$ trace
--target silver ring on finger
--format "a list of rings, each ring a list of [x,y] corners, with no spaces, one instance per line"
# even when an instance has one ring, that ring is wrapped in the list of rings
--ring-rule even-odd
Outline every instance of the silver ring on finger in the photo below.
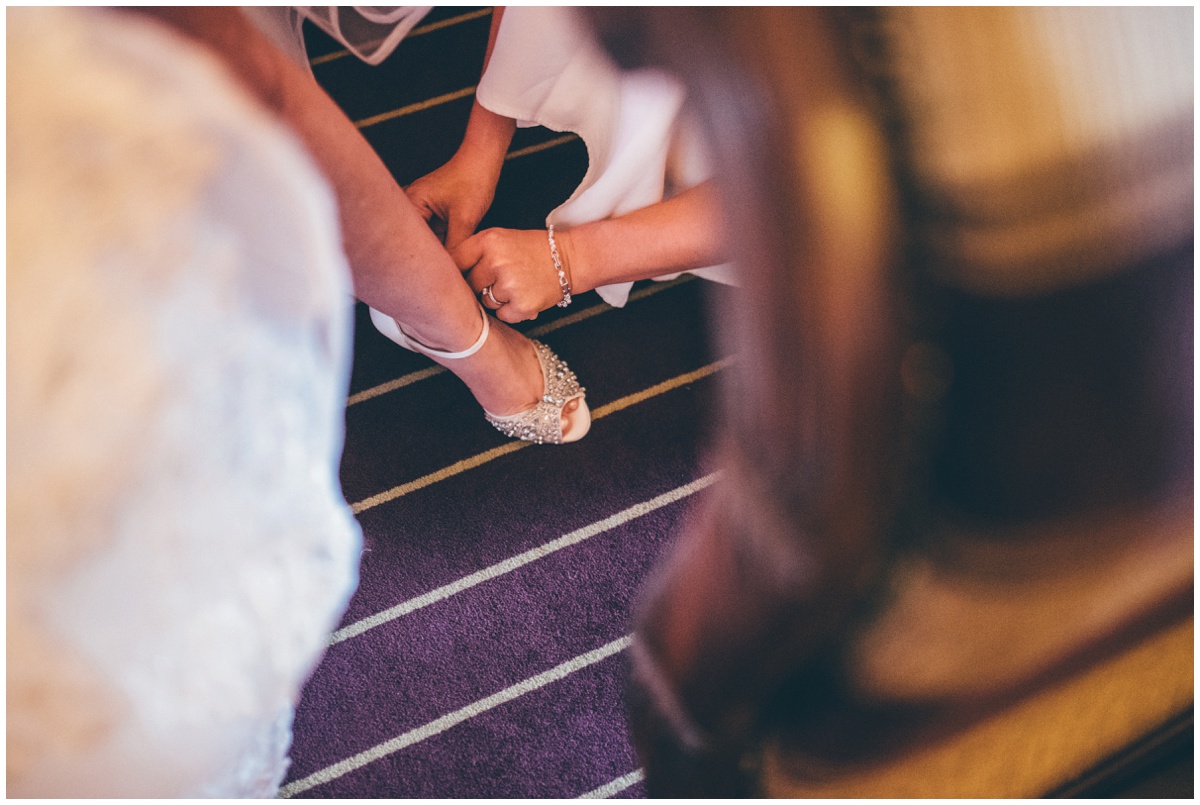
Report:
[[[503,304],[494,296],[491,285],[484,287],[481,293],[492,305],[498,308]]]

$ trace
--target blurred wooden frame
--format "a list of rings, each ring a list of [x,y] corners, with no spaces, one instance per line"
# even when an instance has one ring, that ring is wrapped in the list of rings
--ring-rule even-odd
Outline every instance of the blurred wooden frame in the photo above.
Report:
[[[723,390],[720,455],[728,474],[646,591],[634,644],[633,731],[651,796],[912,797],[1037,797],[1065,791],[1122,750],[1190,725],[1193,696],[1193,522],[1191,470],[1150,504],[1038,524],[1044,531],[936,535],[932,571],[907,573],[903,561],[923,562],[922,547],[892,544],[891,519],[905,490],[904,429],[895,417],[908,387],[901,365],[906,336],[895,271],[907,260],[901,193],[878,122],[847,58],[839,22],[828,9],[740,8],[598,10],[591,12],[601,37],[626,68],[660,64],[683,76],[718,160],[733,257],[742,269],[742,310],[712,316],[716,332],[740,357]],[[796,698],[808,731],[790,732],[779,692],[790,684]],[[1166,286],[1191,272],[1175,255]]]
[[[1028,798],[1086,793],[1086,786],[1099,777],[1118,771],[1123,754],[1141,749],[1140,742],[1177,740],[1185,730],[1191,730],[1194,695],[1194,618],[1188,618],[1133,646],[1119,655],[1021,701],[945,741],[878,766],[829,774],[822,779],[799,777],[789,770],[787,747],[773,742],[765,752],[761,783],[765,796],[789,798]]]

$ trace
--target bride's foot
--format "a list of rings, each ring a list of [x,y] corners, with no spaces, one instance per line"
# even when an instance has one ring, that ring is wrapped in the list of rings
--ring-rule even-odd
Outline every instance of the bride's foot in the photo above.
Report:
[[[579,440],[589,431],[591,420],[584,393],[573,372],[544,345],[528,338],[482,312],[482,331],[473,345],[459,352],[435,350],[406,335],[392,318],[372,309],[371,318],[380,332],[402,346],[427,355],[453,372],[464,381],[482,407],[489,422],[506,435],[540,443],[565,443]]]
[[[584,390],[569,367],[545,345],[538,341],[530,341],[540,368],[543,392],[536,404],[509,415],[498,414],[485,409],[485,418],[505,435],[527,441],[561,443],[576,441],[582,438],[590,428],[590,414],[584,398]]]

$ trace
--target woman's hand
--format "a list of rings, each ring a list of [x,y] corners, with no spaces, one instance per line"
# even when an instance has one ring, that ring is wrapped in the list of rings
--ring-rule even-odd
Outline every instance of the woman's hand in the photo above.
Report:
[[[472,235],[491,205],[504,160],[516,126],[515,121],[489,111],[476,100],[473,104],[462,144],[451,159],[441,167],[414,182],[406,188],[409,199],[442,240],[447,250],[452,250]]]
[[[515,230],[492,228],[466,239],[450,254],[475,292],[480,293],[489,287],[491,295],[482,293],[483,306],[495,311],[500,320],[510,323],[536,318],[538,313],[558,303],[562,297],[558,276],[551,257],[546,230]],[[563,245],[560,238],[559,249],[563,252]]]
[[[500,170],[478,160],[470,160],[457,154],[450,161],[432,172],[418,179],[406,188],[409,199],[450,251],[470,237],[490,207]]]

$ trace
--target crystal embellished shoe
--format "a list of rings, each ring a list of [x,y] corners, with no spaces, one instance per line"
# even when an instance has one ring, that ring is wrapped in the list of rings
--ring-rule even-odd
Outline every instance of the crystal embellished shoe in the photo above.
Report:
[[[484,410],[486,420],[501,432],[510,437],[530,442],[560,444],[578,441],[590,430],[591,418],[585,399],[585,391],[568,365],[544,344],[536,340],[531,340],[537,355],[543,378],[543,396],[533,407],[512,415],[500,416]],[[373,323],[382,334],[406,349],[442,359],[462,359],[474,354],[486,343],[490,330],[490,318],[481,306],[483,329],[476,342],[462,352],[447,352],[427,347],[404,333],[394,319],[372,308],[370,314]],[[567,427],[563,428],[563,409],[573,400],[579,400],[576,408],[567,415]]]
[[[510,416],[497,416],[485,410],[485,418],[502,433],[513,438],[540,443],[562,444],[579,440],[589,431],[591,422],[590,412],[586,404],[584,389],[566,363],[540,341],[531,340],[536,350],[543,377],[544,395],[534,407]],[[567,415],[569,424],[565,433],[562,427],[564,407],[573,400],[578,400],[578,407]]]

